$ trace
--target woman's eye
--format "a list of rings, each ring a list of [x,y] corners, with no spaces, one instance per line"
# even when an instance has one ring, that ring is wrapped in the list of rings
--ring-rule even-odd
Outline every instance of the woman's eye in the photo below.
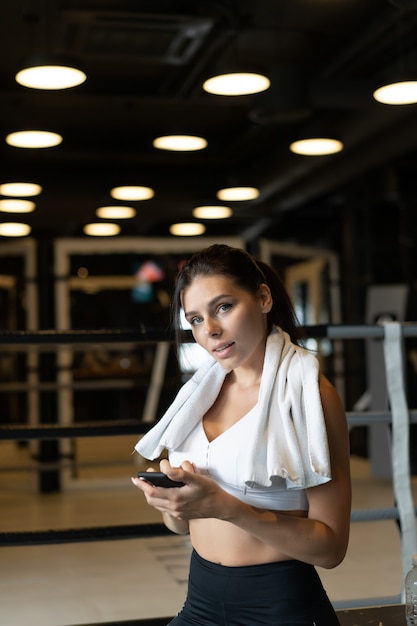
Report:
[[[231,307],[233,305],[224,303],[218,307],[218,311],[221,313],[227,312]]]
[[[193,325],[197,325],[201,323],[202,319],[203,318],[198,317],[195,317],[190,320],[190,323],[193,327]]]

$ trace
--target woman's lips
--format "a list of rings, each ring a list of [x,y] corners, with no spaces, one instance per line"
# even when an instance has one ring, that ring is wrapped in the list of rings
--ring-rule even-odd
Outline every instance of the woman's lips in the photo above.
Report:
[[[224,357],[228,356],[234,344],[234,342],[230,342],[218,346],[213,349],[213,353],[217,356]]]

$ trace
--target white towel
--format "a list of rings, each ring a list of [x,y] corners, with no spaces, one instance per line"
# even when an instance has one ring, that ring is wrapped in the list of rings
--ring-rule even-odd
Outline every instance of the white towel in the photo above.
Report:
[[[319,390],[319,371],[317,359],[308,351],[291,343],[289,335],[276,326],[268,337],[259,394],[257,415],[258,425],[254,439],[246,442],[246,453],[240,469],[243,480],[249,485],[255,484],[269,486],[275,475],[286,479],[287,488],[306,488],[321,484],[331,479],[330,462],[326,430]],[[201,419],[216,399],[228,372],[217,362],[213,360],[198,370],[194,375],[180,390],[176,398],[160,421],[136,444],[135,450],[145,458],[156,459],[164,449],[175,450],[184,440],[190,431]]]

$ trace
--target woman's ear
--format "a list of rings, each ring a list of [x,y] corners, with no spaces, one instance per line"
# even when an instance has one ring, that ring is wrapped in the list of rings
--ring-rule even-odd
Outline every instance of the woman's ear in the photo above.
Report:
[[[268,313],[271,311],[273,304],[273,300],[270,288],[266,283],[262,283],[259,289],[259,294],[261,305],[261,309],[263,313]]]

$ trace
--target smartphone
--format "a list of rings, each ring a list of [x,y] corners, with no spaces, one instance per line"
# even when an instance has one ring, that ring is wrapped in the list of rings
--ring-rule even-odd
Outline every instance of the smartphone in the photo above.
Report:
[[[185,483],[181,481],[175,481],[171,480],[168,476],[161,472],[148,472],[138,472],[137,476],[141,479],[154,485],[158,487],[170,488],[181,487],[185,485]]]

